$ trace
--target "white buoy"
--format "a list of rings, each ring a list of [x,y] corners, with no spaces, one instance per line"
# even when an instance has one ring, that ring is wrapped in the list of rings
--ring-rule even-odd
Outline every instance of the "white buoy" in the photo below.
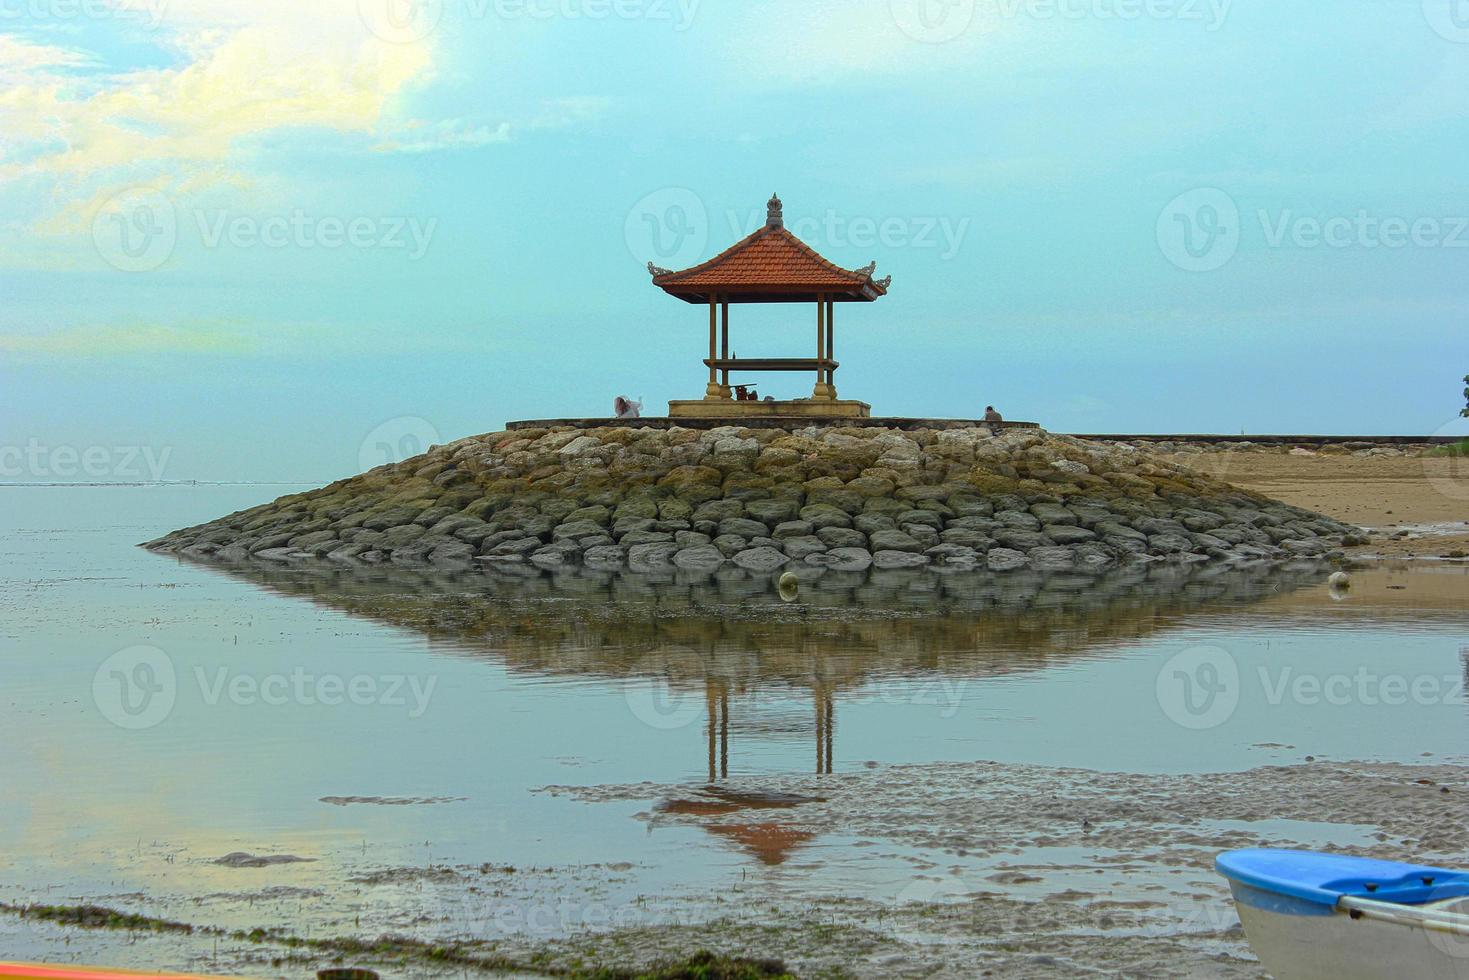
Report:
[[[1336,571],[1331,574],[1328,579],[1328,585],[1332,588],[1343,591],[1349,590],[1351,586],[1351,580],[1349,575],[1342,571]]]
[[[799,581],[794,573],[787,571],[778,578],[778,591],[781,598],[788,603],[793,601],[798,597]]]

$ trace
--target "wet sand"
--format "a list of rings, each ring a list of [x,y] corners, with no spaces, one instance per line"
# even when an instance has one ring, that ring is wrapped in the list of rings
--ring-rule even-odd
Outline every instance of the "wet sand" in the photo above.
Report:
[[[1212,860],[1223,849],[1266,845],[1306,847],[1455,864],[1469,843],[1468,785],[1460,760],[1426,759],[1422,765],[1321,759],[1293,746],[1260,745],[1261,766],[1237,774],[1149,775],[991,762],[866,767],[836,780],[815,775],[737,777],[712,790],[699,783],[546,787],[540,792],[607,809],[607,819],[642,821],[653,831],[691,829],[767,852],[769,871],[704,894],[651,896],[603,924],[562,938],[512,936],[489,942],[481,939],[483,923],[507,903],[539,902],[547,915],[597,903],[608,878],[627,871],[624,865],[543,870],[531,882],[507,869],[443,868],[384,876],[372,886],[393,889],[404,936],[435,934],[433,941],[401,940],[396,953],[365,957],[400,976],[489,975],[569,974],[601,964],[630,969],[708,948],[729,955],[779,958],[800,976],[904,977],[967,976],[1045,977],[1091,973],[1140,977],[1262,978]],[[295,975],[330,962],[332,953],[291,944],[282,933],[259,941],[204,932],[189,934],[134,934],[143,956],[247,975]],[[155,902],[154,914],[203,923],[210,913],[192,903]],[[847,881],[835,888],[808,872],[828,860],[828,851],[848,866]],[[26,931],[61,927],[0,915],[0,941]],[[104,948],[105,930],[72,930],[78,951]],[[720,807],[687,806],[698,799],[718,799]]]
[[[1283,746],[1261,746],[1262,755],[1284,753],[1300,761],[1229,774],[1159,776],[989,763],[872,768],[834,782],[811,776],[735,780],[724,786],[750,794],[823,795],[781,813],[784,829],[867,849],[874,859],[905,863],[912,871],[911,883],[895,894],[836,900],[811,898],[807,916],[862,937],[854,947],[808,949],[802,939],[812,925],[782,930],[770,947],[813,975],[834,967],[858,976],[998,975],[1040,976],[1097,971],[1135,976],[1255,977],[1262,974],[1239,930],[1225,884],[1213,870],[1213,857],[1221,850],[1265,845],[1332,848],[1382,857],[1458,863],[1469,840],[1465,771],[1456,765],[1326,761]],[[638,820],[699,826],[715,834],[770,819],[769,814],[701,814],[670,808],[661,801],[699,795],[700,787],[642,785],[546,789],[590,802],[649,801]],[[781,898],[800,900],[799,885]]]
[[[1237,485],[1372,530],[1372,543],[1351,549],[1356,556],[1413,557],[1469,557],[1469,457],[1363,457],[1335,454],[1285,454],[1254,452],[1171,453],[1164,457]]]

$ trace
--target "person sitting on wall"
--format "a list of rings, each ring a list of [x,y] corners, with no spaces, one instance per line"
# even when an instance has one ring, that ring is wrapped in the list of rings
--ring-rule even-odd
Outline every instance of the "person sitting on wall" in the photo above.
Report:
[[[1003,416],[992,406],[986,406],[983,420],[986,422],[1003,422]]]

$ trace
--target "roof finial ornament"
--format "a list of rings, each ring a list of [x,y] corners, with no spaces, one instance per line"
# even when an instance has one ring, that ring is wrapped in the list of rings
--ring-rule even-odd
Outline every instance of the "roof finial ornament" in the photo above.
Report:
[[[856,270],[859,275],[866,277],[870,279],[875,271],[876,267],[876,262],[875,260],[858,270]]]
[[[766,226],[769,228],[783,228],[783,206],[778,194],[773,194],[767,205],[767,217]]]
[[[670,274],[671,270],[656,266],[653,262],[649,261],[647,267],[650,274],[653,278]]]

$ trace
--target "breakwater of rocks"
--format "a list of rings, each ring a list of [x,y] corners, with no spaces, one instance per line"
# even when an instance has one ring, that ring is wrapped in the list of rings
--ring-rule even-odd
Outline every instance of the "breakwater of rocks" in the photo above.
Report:
[[[521,428],[462,439],[414,458],[165,535],[144,547],[196,560],[431,565],[714,569],[728,565],[747,570],[906,568],[1100,571],[1131,561],[1265,560],[1330,557],[1341,545],[1358,543],[1358,528],[1239,488],[1133,446],[1091,442],[1028,428],[895,429],[793,423],[787,428],[726,426],[707,429],[629,426]]]

